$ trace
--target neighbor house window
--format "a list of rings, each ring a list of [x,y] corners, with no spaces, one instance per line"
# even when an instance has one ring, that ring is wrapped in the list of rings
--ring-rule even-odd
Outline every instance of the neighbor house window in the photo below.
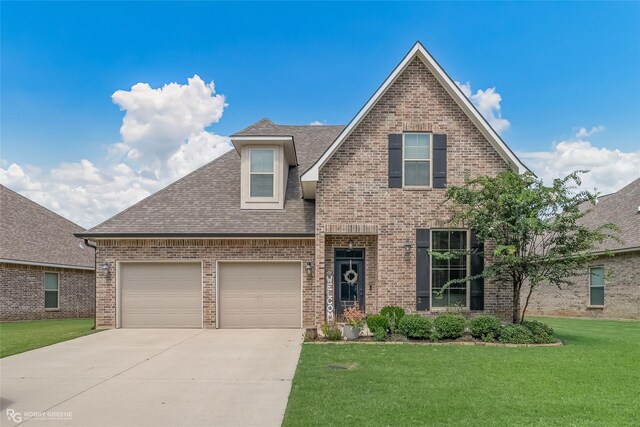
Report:
[[[451,284],[440,294],[444,286],[448,281],[456,279],[463,279],[467,277],[468,267],[468,256],[466,253],[452,259],[438,259],[432,255],[431,258],[431,280],[432,308],[457,306],[462,307],[467,307],[468,282],[456,283]],[[442,230],[440,231],[432,231],[431,242],[432,240],[432,251],[441,253],[464,252],[468,249],[468,238],[467,231],[459,230]]]
[[[250,198],[274,198],[274,179],[275,149],[252,149],[249,151],[250,159]]]
[[[45,273],[44,282],[45,304],[45,309],[59,309],[59,282],[58,284],[59,275],[56,273]]]
[[[403,178],[405,187],[429,187],[431,184],[431,134],[425,133],[405,133],[403,136]]]
[[[604,294],[605,290],[604,275],[604,267],[592,267],[590,269],[589,289],[590,287],[590,306],[604,306]]]

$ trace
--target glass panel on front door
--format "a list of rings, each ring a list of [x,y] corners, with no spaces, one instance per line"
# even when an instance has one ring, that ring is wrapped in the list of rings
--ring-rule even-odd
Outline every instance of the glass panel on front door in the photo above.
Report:
[[[342,262],[339,267],[340,269],[340,298],[341,302],[348,302],[352,303],[358,301],[358,279],[360,274],[359,269],[359,264],[357,263]]]

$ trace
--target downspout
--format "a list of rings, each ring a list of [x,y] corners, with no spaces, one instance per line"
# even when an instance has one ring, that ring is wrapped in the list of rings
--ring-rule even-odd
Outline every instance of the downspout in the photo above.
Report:
[[[90,243],[88,239],[84,239],[85,245],[94,249],[94,324],[92,328],[94,331],[97,327],[97,246]]]

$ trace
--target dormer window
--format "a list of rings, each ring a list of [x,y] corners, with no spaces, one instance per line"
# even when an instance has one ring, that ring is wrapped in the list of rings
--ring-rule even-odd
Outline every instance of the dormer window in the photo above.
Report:
[[[285,204],[289,168],[297,166],[297,159],[292,136],[245,136],[238,135],[230,137],[241,159],[241,170],[240,209],[267,210],[283,209]]]
[[[249,149],[250,165],[250,199],[268,199],[272,200],[274,196],[275,170],[275,149],[254,148]]]

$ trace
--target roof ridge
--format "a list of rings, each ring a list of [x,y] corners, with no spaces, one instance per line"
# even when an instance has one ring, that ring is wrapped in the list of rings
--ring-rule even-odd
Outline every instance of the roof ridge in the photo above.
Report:
[[[87,229],[76,223],[56,212],[50,209],[45,206],[40,204],[21,194],[2,184],[0,184],[0,187],[11,192],[12,193],[26,200],[31,204],[36,206],[37,208],[42,209],[54,215],[76,227],[82,229],[80,230],[86,231]]]
[[[119,217],[144,202],[152,199],[162,192],[172,187],[200,171],[206,167],[212,164],[234,152],[231,148],[230,150],[210,161],[184,176],[168,184],[164,187],[160,189],[123,210],[118,213],[85,231],[90,232],[103,225]]]
[[[257,127],[261,124],[264,124],[275,127],[280,126],[276,124],[272,121],[272,120],[266,117],[265,117],[238,131],[233,133],[231,136],[239,134],[245,132],[249,131]]]

